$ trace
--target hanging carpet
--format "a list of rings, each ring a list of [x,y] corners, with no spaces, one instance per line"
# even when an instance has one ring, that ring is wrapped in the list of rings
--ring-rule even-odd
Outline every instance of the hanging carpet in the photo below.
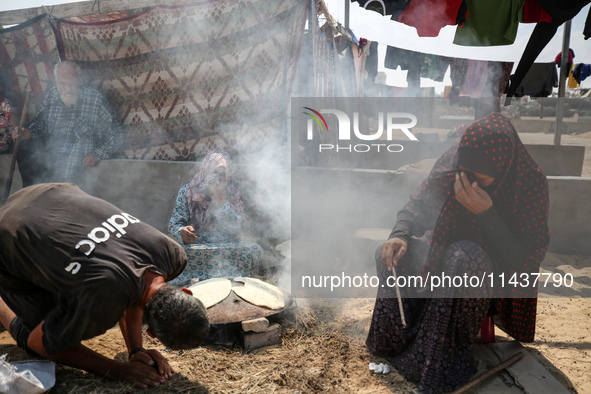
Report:
[[[54,64],[59,61],[56,38],[46,14],[42,14],[24,23],[8,28],[0,30],[0,68],[8,84],[5,88],[9,90],[14,104],[20,109],[26,90],[31,90],[32,94],[31,103],[37,106],[43,101],[46,92],[51,85],[54,78],[53,71]]]
[[[104,92],[121,117],[127,133],[127,148],[123,156],[132,159],[194,160],[216,147],[235,153],[260,149],[262,145],[285,138],[286,111],[306,15],[306,2],[275,1],[271,8],[268,1],[258,0],[237,1],[224,0],[155,7],[131,16],[113,21],[86,23],[67,21],[57,21],[58,42],[64,57],[80,64],[90,85]]]

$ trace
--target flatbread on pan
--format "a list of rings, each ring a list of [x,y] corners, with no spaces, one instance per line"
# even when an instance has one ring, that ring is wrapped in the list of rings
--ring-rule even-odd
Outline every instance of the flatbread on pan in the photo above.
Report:
[[[275,286],[254,278],[248,278],[236,277],[233,281],[245,283],[243,287],[233,287],[232,290],[240,297],[246,301],[258,306],[266,307],[272,309],[280,309],[285,307],[285,301],[281,290]]]
[[[192,291],[193,296],[201,300],[205,307],[208,308],[226,299],[232,290],[232,284],[230,280],[225,278],[211,278],[188,287],[188,289]]]

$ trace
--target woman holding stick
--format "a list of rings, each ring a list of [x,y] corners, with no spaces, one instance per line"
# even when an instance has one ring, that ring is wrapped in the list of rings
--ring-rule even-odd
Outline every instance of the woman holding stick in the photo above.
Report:
[[[537,292],[533,282],[549,243],[547,221],[549,200],[546,176],[525,149],[510,121],[501,114],[494,113],[470,125],[457,146],[451,148],[438,159],[431,172],[398,215],[397,222],[389,238],[376,252],[377,272],[384,285],[395,265],[399,278],[420,277],[425,287],[403,288],[403,307],[407,325],[403,328],[399,306],[392,286],[385,286],[379,289],[370,329],[366,344],[373,353],[385,356],[404,377],[419,382],[419,390],[424,393],[439,393],[453,390],[467,382],[476,369],[472,353],[473,345],[483,319],[493,315],[496,324],[517,340],[529,342],[534,339]],[[514,273],[520,282],[508,283]],[[447,283],[440,280],[446,277],[450,278]],[[531,279],[527,284],[522,278]]]

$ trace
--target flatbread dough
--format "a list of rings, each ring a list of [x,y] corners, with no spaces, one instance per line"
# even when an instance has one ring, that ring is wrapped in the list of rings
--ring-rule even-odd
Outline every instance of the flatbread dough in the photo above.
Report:
[[[272,309],[280,309],[285,307],[285,301],[281,290],[275,286],[254,278],[243,278],[239,277],[234,279],[234,281],[245,283],[243,287],[233,287],[232,290],[240,297],[246,301],[258,306],[266,307]]]
[[[229,295],[232,290],[232,284],[230,280],[225,278],[212,278],[198,283],[187,288],[193,292],[193,296],[201,300],[205,307],[208,308],[224,300]]]

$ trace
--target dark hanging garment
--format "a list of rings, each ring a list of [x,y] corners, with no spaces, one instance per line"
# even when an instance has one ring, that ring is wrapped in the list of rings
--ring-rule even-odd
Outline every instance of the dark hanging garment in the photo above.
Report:
[[[369,54],[366,59],[365,68],[367,72],[367,79],[372,82],[374,82],[377,75],[378,65],[378,41],[371,41],[369,49]]]
[[[443,79],[452,60],[452,58],[437,55],[429,54],[422,54],[422,61],[420,77],[427,78],[440,82],[444,80]]]
[[[411,51],[399,48],[388,46],[384,66],[387,68],[395,70],[400,66],[400,70],[408,70],[406,80],[408,85],[407,96],[412,97],[416,97],[419,95],[420,83],[420,75],[422,64],[423,55],[419,52]]]
[[[515,97],[529,96],[534,97],[547,97],[552,93],[552,89],[558,86],[558,76],[556,66],[554,62],[548,63],[534,63],[526,75],[522,82],[515,91]]]
[[[456,23],[454,23],[460,27],[465,23],[468,11],[467,6],[466,0],[462,0],[460,4],[460,9],[459,7],[458,13],[456,17]]]
[[[387,50],[384,65],[384,67],[395,70],[400,66],[401,70],[420,69],[421,66],[422,54],[418,52],[407,50],[391,46],[387,46]]]
[[[507,98],[505,105],[509,105],[511,101],[510,97],[514,96],[517,89],[528,71],[530,67],[538,56],[555,34],[558,28],[561,24],[577,15],[584,6],[591,2],[591,0],[537,0],[540,6],[552,17],[552,21],[548,23],[542,22],[537,24],[528,42],[507,90]],[[591,9],[587,18],[586,27],[588,24],[591,13]],[[588,32],[591,36],[591,27]]]
[[[365,65],[365,69],[367,73],[367,78],[364,79],[364,93],[365,97],[380,97],[380,90],[379,86],[375,82],[377,76],[378,64],[378,42],[372,41],[369,47],[369,54],[366,59]]]
[[[591,65],[589,64],[582,64],[582,65],[580,73],[580,78],[581,82],[591,75]]]
[[[590,36],[591,38],[591,8],[590,8],[586,19],[583,32],[584,38],[586,41]]]
[[[571,69],[571,73],[573,77],[580,86],[581,80],[582,82],[581,76],[581,72],[584,65],[585,64],[579,63],[581,64],[577,64]]]
[[[433,80],[435,81],[442,82],[446,72],[450,65],[453,59],[453,58],[441,56],[436,56],[436,64],[438,71],[438,77]]]
[[[591,2],[591,0],[536,0],[539,5],[555,20],[559,20],[561,25],[564,22],[573,18],[581,11],[581,9]]]

